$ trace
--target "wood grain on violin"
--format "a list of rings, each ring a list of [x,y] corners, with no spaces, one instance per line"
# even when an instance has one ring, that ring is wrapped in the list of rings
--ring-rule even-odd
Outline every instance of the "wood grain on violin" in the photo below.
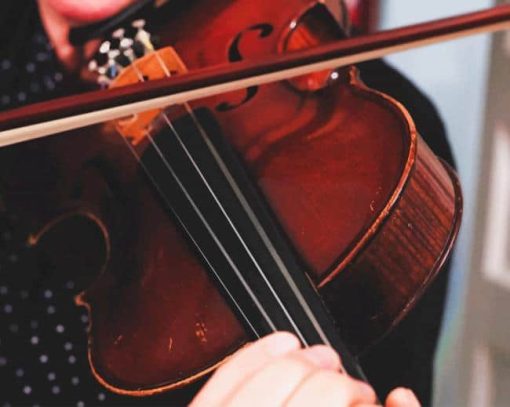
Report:
[[[26,220],[33,237],[29,242],[47,252],[59,245],[58,223],[74,216],[88,218],[104,241],[104,257],[93,282],[76,300],[90,310],[89,359],[96,378],[113,391],[140,396],[179,387],[209,372],[251,338],[214,283],[200,250],[165,204],[166,198],[149,181],[155,174],[143,172],[147,149],[165,129],[197,109],[206,109],[214,119],[219,135],[228,142],[244,164],[248,175],[324,301],[349,348],[358,354],[379,339],[407,313],[444,263],[458,231],[461,209],[460,189],[454,174],[433,155],[419,136],[407,111],[397,101],[365,87],[352,66],[290,80],[247,88],[194,101],[189,108],[171,107],[163,115],[118,137],[119,123],[108,123],[63,134],[18,147],[28,154],[47,153],[57,177],[49,177],[35,185],[29,180],[16,180],[5,194],[8,201],[30,214]],[[158,34],[163,46],[170,44],[189,71],[222,64],[253,59],[332,41],[344,35],[336,20],[322,2],[303,0],[279,0],[252,2],[241,0],[198,2],[173,6]],[[71,115],[76,107],[61,100],[23,119],[20,112],[0,115],[2,128],[26,123],[59,107]],[[133,94],[120,88],[109,93],[119,101],[132,101]],[[196,78],[175,83],[174,92],[201,81]],[[226,67],[218,80],[232,79],[240,72],[229,73]],[[81,101],[103,106],[95,94]],[[149,98],[157,89],[149,83],[137,87],[147,86]],[[274,13],[275,9],[294,10],[294,14]],[[163,160],[170,159],[163,150],[157,152]],[[11,172],[16,175],[17,162],[12,163]],[[153,75],[143,71],[140,79]],[[312,50],[300,56],[314,56]],[[43,198],[35,194],[45,189]]]

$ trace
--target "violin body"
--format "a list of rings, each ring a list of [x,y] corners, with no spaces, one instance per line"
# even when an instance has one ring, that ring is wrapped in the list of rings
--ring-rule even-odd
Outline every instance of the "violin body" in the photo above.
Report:
[[[211,97],[193,103],[192,108],[206,108],[213,114],[224,138],[233,146],[278,223],[305,266],[350,349],[358,355],[388,332],[410,309],[444,263],[458,231],[461,209],[461,191],[454,173],[432,153],[419,136],[409,115],[399,102],[364,86],[354,67]],[[24,215],[28,243],[57,268],[84,269],[89,283],[76,301],[89,309],[89,360],[96,378],[111,390],[132,395],[146,395],[182,386],[209,372],[250,339],[211,279],[206,268],[120,136],[114,123],[106,123],[14,147],[23,151],[23,157],[32,157],[40,170],[36,177],[4,177],[5,203]],[[175,7],[159,37],[161,44],[171,45],[189,70],[277,53],[337,39],[341,34],[338,20],[324,3],[310,0],[278,0],[253,2],[241,1],[200,1]],[[19,174],[26,163],[6,159],[10,174]],[[168,113],[176,121],[184,112],[176,108]],[[63,245],[79,256],[62,255]]]

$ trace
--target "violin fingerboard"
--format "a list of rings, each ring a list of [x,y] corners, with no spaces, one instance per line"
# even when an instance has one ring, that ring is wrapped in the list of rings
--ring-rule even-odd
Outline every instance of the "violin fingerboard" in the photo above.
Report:
[[[340,352],[345,369],[352,375],[362,378],[362,374],[353,357],[349,355],[317,291],[305,273],[301,261],[284,236],[258,189],[245,170],[239,158],[223,137],[221,131],[210,113],[204,108],[178,119],[157,133],[142,155],[141,164],[201,258],[205,266],[247,330],[256,338],[278,330],[294,332],[306,346],[323,343],[330,344]]]

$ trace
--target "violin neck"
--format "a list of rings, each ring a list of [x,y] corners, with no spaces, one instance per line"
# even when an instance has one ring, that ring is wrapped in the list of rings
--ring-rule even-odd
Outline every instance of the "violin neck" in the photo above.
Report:
[[[325,344],[332,346],[340,353],[346,372],[361,379],[363,375],[354,357],[350,355],[343,343],[315,288],[303,271],[303,266],[276,224],[256,188],[244,170],[235,153],[224,140],[218,127],[207,111],[203,109],[172,123],[173,135],[168,134],[168,129],[154,137],[154,144],[144,151],[141,162],[152,181],[202,258],[205,265],[247,329],[255,338],[277,331],[282,330],[294,333],[304,345]]]

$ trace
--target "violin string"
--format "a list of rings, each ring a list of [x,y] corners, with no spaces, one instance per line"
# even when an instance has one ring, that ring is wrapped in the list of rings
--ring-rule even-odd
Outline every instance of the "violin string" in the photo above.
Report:
[[[252,291],[239,269],[237,267],[201,212],[194,202],[189,193],[177,175],[148,130],[146,134],[150,142],[166,167],[169,171],[183,192],[185,196],[219,248],[243,285],[273,332],[277,330],[276,326],[267,313],[263,306]],[[182,220],[177,216],[178,220],[192,240],[219,281],[244,318],[258,337],[260,337],[260,335],[251,323],[245,313],[244,313],[232,294],[225,285],[217,271],[212,266],[212,265],[191,235]],[[158,189],[159,189],[157,182],[143,163],[136,150],[127,139],[124,138],[130,149]],[[132,65],[140,81],[145,81],[143,75],[135,64]],[[165,114],[163,114],[172,132],[178,137],[178,133]]]
[[[194,159],[188,148],[187,148],[178,132],[166,113],[162,112],[162,116],[175,136],[179,144],[192,164],[200,178],[213,198],[218,207],[224,216],[237,237],[273,296],[302,342],[307,346],[307,341],[299,329],[296,323],[285,306],[251,251],[230,217],[221,203],[217,195],[207,181],[202,171]],[[239,200],[240,190],[212,144],[205,130],[188,103],[184,103],[185,110],[192,119],[202,138],[206,143],[215,160],[220,167]],[[170,77],[171,73],[166,64],[157,52],[152,51],[158,61],[166,76]],[[249,216],[251,214],[246,209],[246,205],[242,205]],[[248,204],[243,195],[244,203]],[[256,215],[251,210],[253,217]],[[260,235],[261,225],[258,231]]]
[[[325,344],[329,342],[308,306],[291,277],[283,262],[277,253],[232,177],[208,137],[204,129],[188,103],[185,103],[185,109],[194,122],[197,129],[213,154],[215,159],[221,168],[228,181],[257,230],[261,238],[266,245],[300,302],[305,305],[304,309]],[[276,300],[302,342],[307,345],[306,340],[267,278],[260,266],[252,254],[205,178],[171,122],[167,115],[163,113],[164,118],[168,126],[174,134],[207,188],[211,194],[254,264]],[[198,209],[185,189],[185,194],[204,224],[229,263],[233,266],[233,262],[203,216]],[[274,325],[256,297],[236,267],[233,267],[240,280],[249,293],[252,299],[266,319],[269,325],[275,330]],[[148,138],[167,168],[172,172],[170,165],[158,147],[152,136],[148,132]],[[156,51],[151,47],[153,52],[166,76],[171,76],[171,72]],[[139,79],[142,83],[145,79],[135,63],[131,63]],[[174,177],[183,190],[183,185],[173,172]]]
[[[292,326],[296,334],[304,345],[308,346],[308,342],[279,296],[258,262],[251,251],[230,217],[221,203],[218,197],[206,179],[202,171],[196,162],[166,113],[162,115],[178,141],[181,147],[190,161],[215,202],[237,237],[271,293],[284,313],[287,319]],[[228,177],[228,181],[232,189],[238,189],[237,185],[221,159],[214,148],[205,130],[188,103],[184,103],[185,110],[192,119],[196,128],[212,153],[216,161],[221,167],[222,172]],[[171,73],[165,63],[160,57],[158,53],[154,51],[155,56],[157,59],[166,76],[170,77]],[[235,194],[239,198],[238,193]],[[241,205],[246,210],[245,206]],[[242,276],[237,277],[242,279]]]
[[[331,345],[330,341],[320,325],[304,297],[295,283],[287,268],[244,195],[238,186],[229,170],[221,158],[218,152],[198,119],[188,103],[184,103],[184,107],[194,123],[201,136],[233,191],[272,257],[281,273],[290,287],[322,341],[326,344]],[[266,283],[284,312],[286,316],[305,346],[307,342],[289,313],[269,281],[263,270],[254,257],[221,204],[218,198],[208,183],[199,167],[182,141],[179,135],[171,123],[167,115],[162,114],[178,139],[179,143],[187,155],[202,180],[244,247],[263,279]],[[156,50],[152,50],[166,76],[170,77],[172,74]]]
[[[184,229],[187,235],[192,241],[194,245],[200,253],[202,257],[209,267],[231,300],[238,310],[242,317],[250,327],[257,338],[262,336],[252,324],[240,305],[238,303],[235,298],[224,283],[219,274],[200,247],[189,231],[186,225],[175,211],[174,214],[182,228]],[[151,180],[160,193],[161,196],[164,196],[157,181],[152,175],[149,170],[142,161],[138,153],[128,140],[123,137],[125,140],[129,148],[137,160]],[[171,167],[170,166],[169,170],[174,178],[179,184],[185,195],[192,205],[194,204],[186,190]],[[151,140],[153,144],[153,139],[149,132],[146,132],[147,137]],[[275,330],[274,325],[267,316],[268,324],[272,324],[272,329]],[[156,146],[154,148],[158,151],[158,155],[161,155]],[[200,217],[199,209],[194,207],[197,211]]]

